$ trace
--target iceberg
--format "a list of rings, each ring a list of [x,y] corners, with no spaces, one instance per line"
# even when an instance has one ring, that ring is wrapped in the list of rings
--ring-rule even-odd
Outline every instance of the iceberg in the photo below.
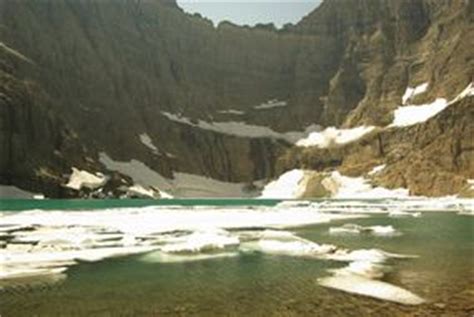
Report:
[[[335,289],[354,294],[362,295],[407,305],[418,305],[424,303],[424,299],[413,293],[400,287],[381,281],[369,279],[370,278],[363,277],[357,274],[349,274],[347,275],[339,275],[318,279],[318,283],[322,286]]]
[[[353,224],[347,224],[340,227],[333,227],[329,228],[329,233],[332,235],[336,235],[357,234],[355,235],[366,233],[364,234],[369,234],[377,236],[397,236],[402,234],[394,229],[392,225],[384,226],[370,226],[366,227]]]

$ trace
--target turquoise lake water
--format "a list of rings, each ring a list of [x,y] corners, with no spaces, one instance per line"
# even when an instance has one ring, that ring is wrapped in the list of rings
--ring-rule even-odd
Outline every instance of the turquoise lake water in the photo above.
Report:
[[[421,218],[390,218],[385,215],[375,215],[362,219],[341,220],[325,224],[312,225],[290,229],[298,236],[318,243],[331,244],[350,249],[377,248],[390,252],[419,255],[416,259],[390,260],[393,271],[387,274],[383,280],[405,288],[427,299],[427,303],[417,306],[407,306],[321,287],[317,282],[318,277],[328,276],[327,269],[342,267],[341,263],[312,259],[254,253],[199,261],[176,263],[155,263],[143,260],[145,255],[133,255],[73,266],[67,272],[67,278],[55,282],[48,279],[20,280],[13,283],[0,283],[0,316],[7,316],[472,316],[474,312],[474,217],[450,213],[423,213]],[[148,206],[157,202],[144,201],[38,201],[34,203],[22,201],[3,201],[0,206],[4,210],[17,210],[37,208],[75,210],[87,208],[111,208],[119,206],[136,207]],[[367,235],[349,236],[333,236],[328,233],[329,227],[345,224],[352,223],[365,226],[380,225],[391,225],[401,232],[402,236],[380,237]],[[188,201],[183,201],[184,206],[207,205],[209,201]],[[257,205],[274,205],[279,201],[252,201]],[[233,206],[248,205],[253,202],[233,201]],[[224,200],[213,203],[223,207]]]

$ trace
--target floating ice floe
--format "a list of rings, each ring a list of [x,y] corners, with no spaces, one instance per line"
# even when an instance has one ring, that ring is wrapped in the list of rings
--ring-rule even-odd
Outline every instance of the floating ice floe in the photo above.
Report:
[[[166,253],[161,251],[156,251],[143,255],[139,260],[143,262],[154,263],[172,263],[191,262],[211,260],[222,258],[236,257],[240,254],[237,252],[210,253],[190,254],[170,253]]]
[[[86,171],[78,169],[74,167],[72,169],[73,172],[70,177],[69,182],[65,186],[72,189],[76,190],[80,190],[83,188],[91,189],[91,190],[99,188],[103,186],[107,181],[106,177],[100,173],[94,174],[90,173]]]
[[[389,212],[389,217],[396,218],[417,217],[421,217],[421,213],[419,212],[410,212],[399,210],[394,210]]]
[[[169,241],[168,244],[161,248],[161,251],[168,253],[193,253],[223,249],[230,246],[237,246],[241,243],[237,236],[232,236],[227,232],[223,230],[209,230],[207,231],[195,232],[189,235]]]
[[[257,241],[242,244],[241,251],[246,252],[259,252],[267,254],[277,255],[311,257],[315,257],[335,251],[337,248],[332,245],[321,245],[306,239],[298,237],[288,232],[268,231],[264,231],[259,237]]]
[[[333,127],[326,128],[326,129],[320,132],[314,132],[310,133],[307,137],[299,140],[296,143],[297,146],[306,147],[313,147],[326,148],[332,146],[345,144],[353,142],[359,139],[365,135],[373,131],[376,128],[372,126],[361,126],[356,128],[348,129],[337,129]]]
[[[139,135],[139,138],[142,144],[144,145],[155,153],[157,153],[159,152],[158,148],[154,145],[152,140],[148,134],[144,133],[143,133]]]
[[[254,107],[254,109],[259,110],[265,110],[282,107],[285,107],[289,104],[285,101],[280,101],[276,99],[274,99],[267,102]]]
[[[351,235],[368,234],[376,236],[397,236],[402,234],[394,229],[392,225],[382,226],[368,226],[366,227],[354,224],[346,224],[340,227],[333,227],[329,228],[329,233],[332,235],[347,235],[347,234]]]
[[[332,276],[318,279],[318,283],[322,286],[339,290],[355,294],[367,296],[384,300],[391,301],[407,305],[416,305],[424,303],[424,299],[413,293],[398,286],[383,281],[373,280],[382,278],[384,274],[389,268],[382,264],[390,258],[404,259],[402,258],[412,258],[413,256],[404,255],[389,253],[379,250],[357,250],[353,251],[343,250],[338,250],[332,254],[328,254],[326,257],[333,260],[350,262],[347,266],[342,268],[329,270]]]
[[[361,261],[365,261],[375,263],[382,263],[386,261],[391,258],[398,259],[407,259],[418,258],[414,255],[410,255],[391,253],[376,249],[364,249],[356,250],[352,251],[343,249],[340,249],[332,253],[325,255],[325,259],[328,259],[336,261],[348,262]]]
[[[322,286],[339,290],[346,292],[375,298],[407,305],[418,305],[424,303],[424,299],[413,293],[400,287],[381,281],[375,280],[361,276],[357,274],[337,274],[333,276],[318,279],[318,283]]]
[[[149,207],[104,210],[91,216],[91,211],[42,211],[38,210],[15,213],[1,213],[0,235],[5,242],[0,251],[1,278],[8,278],[59,273],[63,274],[65,269],[81,261],[97,261],[111,257],[156,251],[151,257],[163,261],[191,261],[194,254],[197,260],[219,256],[208,252],[227,253],[241,246],[240,235],[247,242],[256,242],[261,250],[295,253],[300,252],[306,253],[323,252],[318,245],[295,236],[287,232],[254,230],[247,233],[231,232],[224,229],[259,228],[272,228],[277,229],[326,222],[336,219],[350,219],[354,216],[334,215],[326,215],[310,209],[295,210],[290,208],[273,208],[263,207],[251,209],[242,207],[222,210],[210,207],[201,208],[155,206]],[[285,244],[274,247],[278,242]],[[259,239],[263,241],[262,245],[258,244]]]
[[[343,199],[373,199],[396,198],[409,198],[409,193],[408,189],[396,189],[392,190],[381,187],[373,187],[368,180],[362,177],[355,178],[341,175],[338,171],[335,171],[322,180],[321,185],[330,192],[332,198]],[[294,169],[283,174],[276,180],[269,183],[265,186],[260,197],[261,198],[290,199],[298,199],[304,194],[306,189],[304,180],[306,171],[297,169]]]

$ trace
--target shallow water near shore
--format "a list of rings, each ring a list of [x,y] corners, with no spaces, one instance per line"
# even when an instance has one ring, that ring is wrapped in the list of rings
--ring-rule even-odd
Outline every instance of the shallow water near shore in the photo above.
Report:
[[[417,255],[414,259],[391,259],[388,263],[392,270],[383,277],[383,281],[402,287],[423,297],[427,302],[417,306],[408,306],[329,289],[318,285],[317,279],[329,275],[328,269],[344,267],[344,263],[311,258],[253,253],[234,252],[229,256],[201,260],[169,263],[146,261],[150,254],[137,254],[90,263],[80,263],[67,269],[66,278],[25,278],[1,283],[0,298],[0,316],[160,316],[167,315],[190,316],[410,316],[471,316],[474,312],[474,217],[451,213],[436,213],[424,212],[420,218],[391,218],[384,214],[371,214],[367,218],[333,220],[329,223],[314,224],[301,227],[287,229],[299,237],[321,244],[330,244],[349,249],[371,249],[375,248],[394,253]],[[362,226],[391,225],[402,234],[397,236],[351,235],[329,235],[329,228],[348,223],[358,224]]]

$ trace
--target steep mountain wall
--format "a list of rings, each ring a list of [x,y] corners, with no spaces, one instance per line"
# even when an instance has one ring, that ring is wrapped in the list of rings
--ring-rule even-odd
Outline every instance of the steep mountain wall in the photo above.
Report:
[[[30,175],[41,167],[54,166],[54,176],[60,178],[73,165],[105,170],[98,160],[102,151],[119,161],[139,160],[170,179],[175,170],[233,182],[250,182],[277,176],[276,161],[292,146],[286,141],[263,137],[247,138],[205,130],[170,120],[163,111],[197,122],[241,122],[270,128],[277,132],[301,131],[311,124],[356,126],[362,124],[384,125],[391,121],[393,109],[401,104],[401,97],[407,86],[430,82],[430,90],[415,101],[431,100],[436,96],[452,97],[473,79],[473,24],[472,1],[452,0],[327,0],[298,24],[279,30],[266,26],[251,28],[222,23],[216,28],[202,17],[185,14],[174,2],[166,0],[55,0],[33,1],[0,0],[0,41],[4,47],[21,53],[29,62],[10,61],[2,79],[2,90],[12,78],[19,84],[13,93],[28,97],[24,87],[30,82],[39,92],[31,98],[44,115],[31,119],[38,125],[46,124],[50,128],[35,132],[30,124],[21,126],[22,135],[50,134],[42,138],[45,151],[65,158],[59,163],[41,150],[29,151],[34,163],[24,168],[29,173],[21,174],[11,167],[19,159],[9,159],[2,164],[2,175],[26,175],[15,177],[4,177],[1,182],[29,188]],[[21,107],[35,108],[22,99],[1,107],[3,122],[12,122],[11,112],[21,117]],[[55,136],[64,134],[67,130],[78,142],[66,142],[74,155],[67,155]],[[151,151],[139,139],[144,134],[149,136],[158,151]],[[6,145],[14,142],[9,127],[0,136]],[[281,107],[257,108],[271,99],[284,103]],[[12,146],[5,146],[4,157],[14,157]],[[32,149],[26,139],[20,142],[23,148]],[[0,56],[0,62],[7,64],[6,53]]]

